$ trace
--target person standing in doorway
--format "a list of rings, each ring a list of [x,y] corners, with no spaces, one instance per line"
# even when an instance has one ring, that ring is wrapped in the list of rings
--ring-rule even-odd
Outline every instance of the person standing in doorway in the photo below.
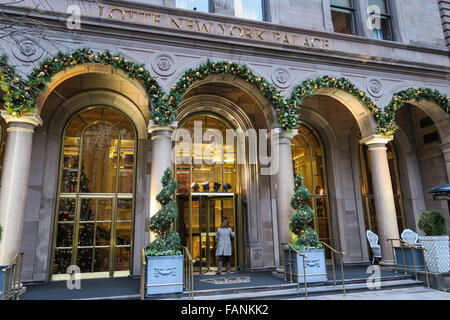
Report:
[[[227,273],[230,273],[230,258],[232,251],[231,241],[234,237],[234,234],[229,224],[228,218],[224,218],[221,225],[218,229],[216,234],[217,244],[216,255],[218,258],[218,270],[217,274],[222,274],[222,267],[224,261],[226,264]]]

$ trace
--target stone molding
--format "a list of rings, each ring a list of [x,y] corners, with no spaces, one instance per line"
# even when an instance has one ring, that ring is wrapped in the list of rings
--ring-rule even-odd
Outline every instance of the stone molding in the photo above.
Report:
[[[1,117],[3,117],[7,124],[8,123],[21,123],[30,124],[35,127],[43,124],[43,121],[37,113],[31,113],[18,117],[13,115],[7,114],[9,113],[5,110],[1,110]]]
[[[375,134],[367,137],[360,140],[360,144],[366,144],[367,146],[374,145],[374,144],[378,145],[382,144],[385,145],[389,142],[393,140],[393,136],[387,137]]]

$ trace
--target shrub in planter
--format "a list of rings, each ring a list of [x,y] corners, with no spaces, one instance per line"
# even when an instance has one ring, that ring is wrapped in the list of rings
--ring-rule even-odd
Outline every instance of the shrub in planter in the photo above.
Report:
[[[433,210],[425,210],[419,215],[418,222],[418,227],[427,235],[419,237],[421,245],[426,249],[425,254],[426,262],[429,270],[436,273],[449,272],[450,267],[449,237],[445,234],[447,230],[446,222],[444,216],[437,211]]]
[[[145,251],[147,258],[146,282],[147,294],[156,294],[182,292],[183,270],[183,256],[180,247],[180,239],[178,234],[171,228],[178,215],[177,203],[171,198],[178,186],[177,180],[173,179],[171,169],[167,167],[161,180],[163,188],[156,198],[161,205],[161,209],[149,219],[149,230],[155,234],[155,238],[147,247]]]
[[[295,179],[294,195],[291,201],[291,206],[296,212],[291,216],[289,228],[296,235],[296,239],[291,243],[293,247],[301,253],[307,255],[305,262],[305,266],[306,270],[303,270],[303,258],[299,256],[294,260],[295,256],[291,254],[291,261],[289,261],[289,253],[285,254],[287,272],[291,272],[296,275],[300,275],[299,279],[300,283],[304,281],[303,275],[306,271],[307,278],[307,282],[322,282],[327,280],[326,273],[325,256],[323,246],[319,241],[317,233],[311,226],[314,218],[314,212],[305,202],[311,198],[309,190],[303,184],[303,179],[299,173]]]

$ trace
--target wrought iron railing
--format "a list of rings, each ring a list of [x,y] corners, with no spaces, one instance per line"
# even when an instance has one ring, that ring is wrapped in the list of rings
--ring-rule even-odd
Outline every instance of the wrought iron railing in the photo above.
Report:
[[[3,285],[1,295],[1,300],[18,300],[22,292],[21,277],[22,266],[23,258],[23,252],[19,252],[21,253],[17,253],[13,259],[7,267],[1,270],[3,281]]]
[[[285,272],[285,281],[287,281],[287,268],[289,263],[289,266],[290,282],[294,282],[292,281],[293,269],[292,262],[291,251],[295,251],[296,255],[295,265],[298,266],[298,256],[302,257],[303,267],[304,286],[305,288],[305,299],[309,298],[308,297],[307,290],[306,271],[306,267],[305,260],[307,257],[307,255],[301,253],[294,247],[289,243],[281,243],[281,250],[283,250],[287,245],[288,249],[289,259],[287,265],[286,263],[284,274]],[[297,271],[296,273],[297,275],[297,295],[299,294],[300,290],[300,284],[299,279],[300,275],[299,273],[298,267],[296,267]]]
[[[193,260],[189,251],[187,247],[181,247],[183,248],[184,260],[184,277],[183,281],[185,290],[189,291],[188,292],[188,296],[190,299],[194,299],[194,264],[195,260]]]
[[[324,242],[320,241],[321,244],[325,246],[332,251],[332,264],[333,272],[334,286],[336,289],[336,280],[335,261],[335,254],[339,254],[343,256],[342,257],[340,260],[341,270],[342,281],[343,291],[344,296],[346,294],[345,287],[345,281],[343,263],[343,257],[345,254],[345,252],[341,252],[336,250]]]
[[[394,260],[394,264],[393,268],[395,273],[398,273],[398,267],[403,267],[404,274],[407,274],[407,268],[413,268],[414,270],[416,280],[418,280],[417,268],[424,268],[427,284],[428,288],[430,288],[429,280],[428,269],[425,257],[425,252],[427,249],[407,242],[402,239],[387,239],[388,242],[390,242],[393,256]],[[396,254],[394,248],[394,241],[399,241],[402,254],[402,260],[403,264],[399,264],[397,260]],[[407,265],[405,261],[405,257],[404,250],[405,247],[407,247],[411,250],[411,254],[413,263],[413,265]],[[416,259],[414,250],[419,250],[422,254],[423,261],[423,265],[416,265]]]

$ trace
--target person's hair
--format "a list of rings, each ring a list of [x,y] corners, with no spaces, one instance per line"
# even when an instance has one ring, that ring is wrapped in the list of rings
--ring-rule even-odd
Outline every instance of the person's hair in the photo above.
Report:
[[[220,228],[230,228],[228,219],[226,218],[225,217],[222,221]]]

